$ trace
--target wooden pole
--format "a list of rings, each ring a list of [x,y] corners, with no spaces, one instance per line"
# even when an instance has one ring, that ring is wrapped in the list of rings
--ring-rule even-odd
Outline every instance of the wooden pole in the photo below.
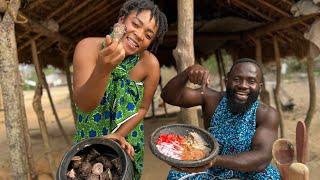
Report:
[[[221,66],[220,63],[221,65],[219,58],[220,60],[218,52],[220,50],[216,50],[215,53],[216,58],[217,66],[219,77],[220,87],[220,91],[223,92],[224,88],[224,84],[222,76]]]
[[[178,10],[178,38],[177,47],[173,51],[173,55],[176,61],[178,74],[184,70],[189,66],[194,64],[194,48],[193,44],[194,10],[194,4],[193,0],[177,0]],[[195,108],[191,108],[185,109],[186,108],[181,108],[182,121],[185,123],[194,125],[199,126],[198,116],[197,115],[197,111]]]
[[[168,115],[168,113],[165,101],[163,101],[163,105],[165,113],[165,117],[169,116]],[[162,82],[162,78],[160,74],[159,84],[160,86],[160,90],[162,93],[163,87]],[[161,99],[163,100],[162,97]]]
[[[3,101],[2,94],[1,85],[0,88],[0,112],[4,110],[3,105]]]
[[[52,110],[55,117],[55,119],[59,128],[63,135],[65,140],[68,145],[71,145],[71,141],[67,135],[67,134],[64,130],[61,123],[55,108],[51,95],[48,84],[47,83],[44,73],[42,71],[41,65],[39,60],[38,59],[37,51],[35,42],[33,41],[31,42],[32,52],[32,58],[34,62],[38,78],[42,86],[46,88],[46,89]]]
[[[10,161],[12,169],[12,174],[14,179],[25,180],[29,179],[30,177],[28,173],[29,171],[29,164],[28,159],[26,156],[27,151],[26,144],[24,134],[24,118],[21,118],[23,115],[21,108],[23,107],[21,98],[23,97],[23,93],[21,83],[21,78],[18,67],[19,63],[18,62],[17,48],[15,36],[15,20],[21,3],[20,0],[11,0],[8,6],[10,10],[5,12],[5,13],[0,24],[0,77],[1,81],[0,82],[2,91],[5,114],[5,121],[6,131],[8,143],[10,154]]]
[[[220,66],[221,64],[221,70],[223,71],[221,71],[223,75],[224,78],[226,78],[226,74],[225,65],[224,63],[222,54],[221,49],[218,49],[218,53],[219,61],[221,62]]]
[[[283,138],[284,136],[284,128],[283,117],[283,113],[281,108],[281,104],[279,96],[280,89],[281,77],[281,67],[280,56],[280,52],[278,44],[277,38],[278,37],[274,36],[273,37],[274,53],[276,62],[277,70],[276,86],[274,92],[274,97],[276,108],[279,114],[280,122],[280,137]]]
[[[49,137],[47,127],[46,125],[44,113],[41,102],[42,93],[42,89],[44,85],[44,80],[41,73],[41,68],[38,57],[37,52],[36,44],[34,40],[31,43],[32,59],[35,67],[38,80],[32,105],[35,112],[37,116],[40,130],[44,144],[45,149],[45,153],[49,161],[52,176],[55,180],[56,169],[54,160],[52,156],[52,149],[49,142]]]
[[[51,176],[52,174],[53,179],[55,179],[56,169],[55,163],[54,159],[52,155],[52,150],[51,146],[49,142],[49,137],[47,128],[45,120],[44,113],[41,102],[42,92],[42,86],[39,78],[36,87],[32,105],[33,105],[33,108],[37,116],[40,130],[42,137],[44,145],[45,150],[45,154],[48,159],[51,171]]]
[[[254,38],[254,40],[256,47],[256,60],[260,65],[262,69],[262,71],[264,71],[262,59],[262,47],[260,38]],[[266,90],[265,83],[265,79],[262,79],[262,83],[263,83],[260,96],[262,102],[263,102],[268,105],[270,105],[270,93]]]
[[[307,114],[305,120],[306,125],[308,129],[309,129],[312,119],[315,113],[316,107],[316,96],[317,98],[316,91],[316,85],[314,75],[314,58],[316,57],[315,54],[319,54],[319,49],[314,44],[310,42],[310,51],[309,55],[307,59],[307,68],[309,87],[309,106]],[[316,52],[318,53],[315,53]]]
[[[22,114],[21,118],[23,121],[24,131],[24,135],[26,143],[26,149],[27,153],[26,155],[28,159],[29,169],[29,171],[31,179],[35,180],[38,179],[38,175],[36,171],[35,163],[33,159],[33,155],[32,146],[29,129],[27,117],[25,109],[25,106],[23,92],[20,96],[21,100],[21,108]],[[22,87],[23,87],[23,83],[21,79],[20,82]]]
[[[72,111],[74,122],[75,124],[76,122],[76,118],[77,120],[76,113],[76,109],[75,104],[73,100],[73,93],[71,77],[70,68],[69,70],[70,66],[68,60],[68,56],[71,48],[73,47],[69,46],[68,50],[65,52],[63,52],[63,57],[64,67],[66,74],[68,87],[70,99],[70,103]]]

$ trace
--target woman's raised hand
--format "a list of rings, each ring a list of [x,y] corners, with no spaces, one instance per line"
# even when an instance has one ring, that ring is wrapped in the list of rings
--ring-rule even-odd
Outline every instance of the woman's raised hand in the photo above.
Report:
[[[99,70],[101,72],[105,73],[109,71],[109,73],[113,69],[124,60],[125,56],[125,51],[121,42],[117,39],[112,40],[111,36],[109,35],[107,35],[105,39],[105,47],[101,50],[99,51],[98,58],[96,66]]]

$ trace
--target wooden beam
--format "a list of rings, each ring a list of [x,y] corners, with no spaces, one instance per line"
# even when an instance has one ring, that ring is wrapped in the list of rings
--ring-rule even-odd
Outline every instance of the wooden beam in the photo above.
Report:
[[[49,39],[40,43],[39,42],[38,54],[39,54],[49,48],[54,44],[58,42],[57,40],[53,38],[49,38]]]
[[[279,30],[288,28],[301,22],[305,20],[307,20],[316,16],[320,14],[319,13],[315,13],[306,16],[294,17],[279,19],[281,20],[262,26],[258,27],[252,30],[250,30],[244,33],[244,37],[245,36],[251,35],[255,37],[260,36],[266,34],[270,32],[277,31]]]
[[[95,14],[95,11],[99,10],[101,8],[106,5],[107,2],[108,4],[108,1],[104,1],[100,2],[91,8],[87,10],[81,14],[79,14],[73,18],[72,19],[61,26],[60,31],[64,31],[65,30],[76,23],[78,23],[82,21],[82,19],[84,19],[92,14]]]
[[[270,22],[274,22],[274,19],[267,16],[257,10],[253,7],[239,0],[232,0],[240,4],[245,7],[249,10],[251,11],[260,17]],[[303,35],[300,31],[296,30],[300,35]],[[281,34],[280,31],[279,34]],[[291,17],[290,15],[289,17]],[[303,23],[302,21],[301,23]]]
[[[100,18],[105,16],[107,16],[116,12],[119,9],[114,8],[110,10],[112,11],[105,11],[112,7],[116,5],[120,4],[119,1],[112,1],[112,3],[104,5],[105,4],[103,4],[101,9],[95,11],[95,13],[93,13],[88,16],[82,20],[81,19],[81,24],[79,22],[79,25],[68,28],[67,32],[65,33],[67,34],[74,31],[75,30],[82,32],[84,31],[80,30],[79,31],[79,27],[81,27],[81,25],[86,25],[84,26],[86,27],[91,27],[90,23],[94,22],[94,19]]]
[[[35,8],[36,7],[37,7],[42,3],[46,1],[47,0],[37,0],[35,1],[34,1],[27,6],[28,11],[29,11]]]
[[[241,38],[240,34],[236,34],[232,33],[233,34],[228,34],[210,33],[195,33],[194,38],[197,41],[206,41],[223,40],[241,40]],[[166,35],[164,39],[164,42],[168,43],[169,42],[173,42],[177,41],[177,34],[172,34],[170,35]]]
[[[88,3],[93,2],[93,0],[88,0],[84,1],[74,8],[69,12],[66,14],[60,17],[57,21],[59,23],[63,22],[63,21],[75,13],[79,10],[86,6]]]
[[[95,29],[99,29],[100,26],[106,26],[106,24],[100,22],[106,19],[111,19],[107,17],[109,17],[113,15],[114,15],[118,16],[117,12],[120,10],[117,8],[113,8],[112,10],[107,13],[104,14],[98,17],[94,20],[93,19],[90,23],[86,24],[86,22],[83,27],[80,29],[76,31],[81,32],[83,32],[89,28],[95,27]],[[73,31],[76,30],[77,29],[72,29]],[[68,33],[72,32],[72,31],[68,31]],[[98,24],[101,23],[101,25]]]
[[[262,18],[268,21],[273,21],[273,19],[265,15],[259,11],[255,8],[247,4],[240,0],[231,0],[235,6],[239,6],[237,7],[241,8],[241,6],[249,10],[260,17],[261,18]]]
[[[257,0],[258,2],[276,11],[283,16],[288,17],[292,17],[292,15],[285,11],[267,2],[263,0]],[[309,25],[303,22],[301,22],[301,24],[308,28],[309,28]]]
[[[71,39],[60,34],[56,32],[54,32],[50,30],[44,26],[42,25],[38,22],[33,20],[27,16],[23,14],[28,20],[28,22],[24,24],[20,24],[24,27],[29,30],[33,32],[41,33],[46,36],[49,37],[54,37],[58,39],[60,41],[67,43],[71,43],[72,41]]]
[[[25,43],[18,47],[18,51],[20,51],[26,47],[30,45],[29,44],[33,41],[35,41],[43,35],[41,34],[37,34],[37,35],[31,38],[26,42]]]
[[[51,13],[44,19],[48,20],[58,14],[63,10],[71,5],[75,0],[67,0],[63,5],[58,8],[54,10],[55,11]]]
[[[50,30],[44,26],[40,24],[41,23],[35,21],[23,14],[28,20],[28,22],[24,24],[21,24],[23,27],[30,31],[39,33],[40,34],[46,36],[50,38],[54,38],[58,40],[56,41],[60,41],[67,44],[70,44],[74,41],[69,38],[62,35],[60,33],[54,32]],[[22,45],[23,48],[19,48],[19,50],[21,50],[26,47],[31,41],[29,40],[28,42]],[[38,34],[37,37],[40,37]]]

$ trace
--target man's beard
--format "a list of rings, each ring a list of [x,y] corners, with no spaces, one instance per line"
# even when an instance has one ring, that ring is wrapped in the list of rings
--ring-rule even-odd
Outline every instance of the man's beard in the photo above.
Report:
[[[255,91],[250,91],[249,95],[248,93],[248,98],[246,101],[242,102],[236,99],[235,94],[235,90],[227,87],[226,89],[227,101],[227,103],[228,107],[233,115],[238,114],[246,112],[250,107],[257,99],[260,93],[259,94],[259,90]]]

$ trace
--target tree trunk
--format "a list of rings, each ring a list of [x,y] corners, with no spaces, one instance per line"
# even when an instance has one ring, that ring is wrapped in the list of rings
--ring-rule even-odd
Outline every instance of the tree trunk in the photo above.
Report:
[[[6,12],[1,22],[0,27],[0,72],[2,93],[4,102],[5,118],[5,122],[7,137],[10,153],[10,162],[12,166],[12,172],[14,179],[25,180],[29,179],[30,177],[28,173],[29,167],[28,159],[25,154],[26,154],[26,144],[24,134],[24,118],[20,118],[23,116],[21,108],[23,107],[21,98],[23,97],[23,93],[21,83],[21,79],[18,67],[18,59],[16,41],[15,36],[15,32],[14,21],[20,6],[20,0],[11,0],[9,5],[11,13]]]
[[[319,49],[312,43],[310,43],[310,53],[307,59],[307,68],[309,87],[309,106],[307,114],[305,120],[306,125],[308,129],[309,129],[311,122],[315,112],[316,106],[316,85],[313,71],[314,65],[314,58],[317,56],[314,54],[319,54]],[[316,52],[318,53],[315,53]]]
[[[33,159],[32,145],[30,135],[29,129],[27,116],[26,115],[24,99],[23,93],[21,93],[21,106],[22,114],[21,118],[23,121],[24,136],[25,138],[27,155],[29,166],[29,171],[31,178],[35,180],[38,179],[38,175],[36,171],[35,164],[34,160]],[[22,87],[23,85],[23,83],[20,78],[20,83]]]
[[[56,167],[55,162],[52,155],[52,150],[49,141],[49,137],[47,128],[45,120],[44,113],[41,102],[42,92],[42,86],[40,82],[38,80],[37,85],[35,90],[35,94],[34,96],[32,106],[33,104],[33,108],[37,116],[38,120],[39,126],[44,144],[45,151],[45,155],[47,156],[50,166],[51,172],[53,179],[57,179],[55,178],[56,170],[57,170]]]
[[[194,10],[194,4],[193,0],[177,0],[178,10],[178,38],[177,47],[173,51],[173,55],[176,61],[178,73],[182,72],[184,70],[189,66],[194,64],[194,53],[193,38]],[[191,124],[199,126],[198,118],[197,113],[195,107],[186,109],[182,108],[182,119],[184,123]]]
[[[59,128],[63,135],[65,140],[68,145],[71,145],[71,141],[64,130],[60,121],[54,105],[53,102],[49,88],[44,74],[42,70],[40,62],[38,59],[36,47],[34,40],[32,41],[31,42],[32,56],[33,62],[35,66],[38,78],[39,81],[41,85],[45,87],[47,92],[52,109],[54,116]]]
[[[255,39],[254,39],[256,46],[256,61],[260,64],[262,72],[263,71],[264,71],[262,59],[262,47],[261,42],[259,38]],[[262,102],[263,102],[268,105],[270,105],[270,94],[266,89],[265,84],[265,80],[263,77],[262,81],[263,85],[262,86],[260,97]]]
[[[65,70],[67,79],[69,94],[70,98],[70,102],[73,116],[74,120],[74,123],[76,123],[76,118],[77,120],[76,114],[76,110],[75,105],[73,99],[73,93],[71,77],[70,68],[69,70],[70,64],[69,66],[68,60],[69,48],[64,54],[63,60],[64,62]]]
[[[278,43],[277,38],[278,37],[274,36],[273,37],[274,52],[276,63],[277,68],[276,73],[277,77],[276,78],[276,86],[274,92],[274,97],[276,108],[279,114],[280,122],[280,137],[283,138],[284,136],[284,130],[283,117],[283,113],[281,108],[281,104],[279,96],[280,89],[281,77],[281,69],[280,54],[279,47]]]

